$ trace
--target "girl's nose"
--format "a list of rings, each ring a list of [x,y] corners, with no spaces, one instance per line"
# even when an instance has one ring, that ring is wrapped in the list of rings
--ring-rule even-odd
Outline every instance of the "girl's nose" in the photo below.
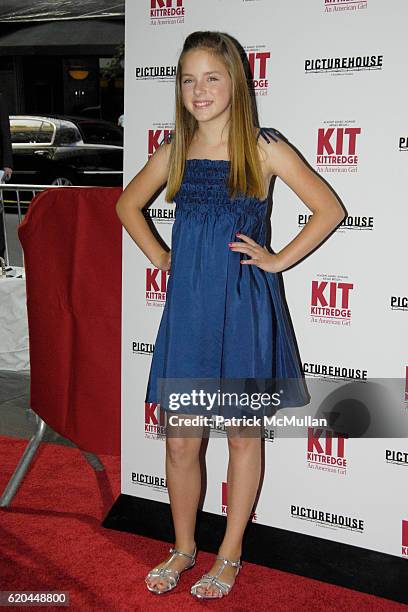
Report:
[[[204,83],[203,85],[202,83],[197,81],[195,87],[194,86],[194,91],[195,95],[199,94],[205,91]]]

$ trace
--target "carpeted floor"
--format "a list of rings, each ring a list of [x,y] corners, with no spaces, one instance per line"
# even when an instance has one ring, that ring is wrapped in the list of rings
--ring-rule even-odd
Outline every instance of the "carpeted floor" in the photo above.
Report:
[[[99,456],[106,470],[96,472],[85,460],[78,449],[48,442],[42,445],[10,507],[0,510],[0,590],[32,590],[65,591],[69,593],[71,609],[81,611],[118,611],[200,609],[204,607],[242,611],[255,609],[259,612],[265,610],[288,611],[311,610],[315,612],[363,610],[393,611],[407,610],[408,606],[302,577],[245,563],[232,591],[225,599],[211,602],[196,602],[189,593],[190,585],[210,567],[214,557],[204,552],[198,553],[196,566],[182,575],[178,586],[173,592],[158,596],[147,592],[143,581],[145,574],[167,554],[169,545],[145,538],[102,528],[101,523],[120,492],[120,457]],[[0,492],[3,490],[19,459],[27,442],[23,439],[0,436]]]

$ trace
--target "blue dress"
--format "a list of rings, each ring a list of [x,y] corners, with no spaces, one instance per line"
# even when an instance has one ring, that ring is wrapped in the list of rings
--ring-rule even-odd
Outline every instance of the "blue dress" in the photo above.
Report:
[[[272,408],[257,408],[257,416],[274,414],[278,408],[304,406],[311,401],[301,370],[294,337],[279,289],[278,273],[267,272],[252,264],[241,264],[240,260],[250,258],[247,254],[231,251],[227,242],[240,241],[235,232],[246,234],[261,245],[265,245],[268,201],[242,195],[230,200],[227,184],[230,162],[226,160],[187,159],[182,184],[174,199],[176,205],[171,244],[172,253],[166,300],[155,343],[145,401],[159,403],[164,410],[175,410],[176,401],[170,409],[169,392],[188,392],[189,382],[196,389],[201,381],[206,389],[220,389],[220,379],[226,389],[249,389],[275,389],[277,379],[281,391],[283,386],[282,381],[286,381],[279,405]],[[221,406],[206,407],[204,412],[193,403],[185,403],[179,412],[190,414],[233,414]],[[260,133],[268,143],[281,137],[273,128],[260,128]],[[255,414],[247,406],[240,411],[245,414]],[[236,404],[233,410],[239,410],[240,404]]]

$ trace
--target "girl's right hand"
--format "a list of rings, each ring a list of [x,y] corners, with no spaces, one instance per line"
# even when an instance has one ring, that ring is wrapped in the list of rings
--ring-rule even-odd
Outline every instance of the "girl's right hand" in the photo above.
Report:
[[[158,263],[157,263],[156,267],[164,271],[169,271],[171,266],[171,250],[163,253],[160,258]]]

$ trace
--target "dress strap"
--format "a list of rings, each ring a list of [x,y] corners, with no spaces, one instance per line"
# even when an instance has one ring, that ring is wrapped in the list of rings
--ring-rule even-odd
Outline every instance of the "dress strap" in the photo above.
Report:
[[[165,143],[169,144],[171,141],[173,136],[174,136],[173,132],[169,132],[166,137],[165,135],[162,140],[161,140],[159,144],[160,146]]]
[[[258,132],[257,139],[258,140],[261,134],[268,144],[270,141],[268,136],[276,142],[283,137],[279,132],[279,131],[274,128],[264,127],[260,127]],[[160,142],[160,146],[164,143],[169,144],[174,136],[174,132],[169,132]]]
[[[259,137],[261,134],[268,144],[270,141],[268,137],[268,136],[274,140],[276,142],[280,139],[282,139],[282,135],[280,134],[278,130],[274,129],[275,128],[260,127],[258,132],[257,139],[257,141]]]

